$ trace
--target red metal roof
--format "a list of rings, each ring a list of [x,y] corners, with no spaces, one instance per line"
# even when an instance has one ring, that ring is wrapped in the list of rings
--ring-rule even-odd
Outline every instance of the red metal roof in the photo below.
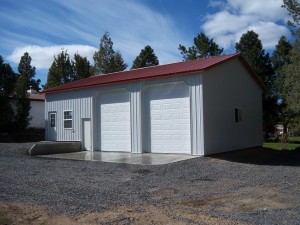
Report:
[[[43,93],[39,93],[35,94],[33,93],[29,93],[28,99],[29,98],[31,100],[41,101],[45,101],[45,94]]]
[[[191,73],[202,72],[211,68],[219,64],[234,58],[238,58],[244,60],[240,54],[231,54],[227,55],[224,55],[207,58],[203,58],[189,61],[156,66],[137,69],[134,70],[124,71],[94,76],[80,80],[79,80],[56,87],[45,90],[44,93],[49,93],[65,91],[103,85],[115,83],[156,78],[168,76],[173,76],[183,74],[187,74]]]

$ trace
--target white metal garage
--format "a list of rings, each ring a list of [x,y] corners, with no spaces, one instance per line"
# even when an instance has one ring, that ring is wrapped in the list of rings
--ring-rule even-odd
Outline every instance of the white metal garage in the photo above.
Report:
[[[113,73],[105,75],[90,77],[46,90],[45,114],[46,128],[46,140],[67,141],[82,141],[84,150],[99,151],[122,151],[136,153],[179,153],[195,155],[207,155],[227,151],[262,145],[262,92],[265,86],[240,54],[231,54],[164,65]],[[235,120],[237,110],[241,115],[240,120]],[[55,130],[51,126],[54,116],[55,114]]]
[[[118,91],[116,92],[109,92],[100,94],[99,99],[99,111],[100,117],[98,130],[100,131],[100,147],[101,151],[120,151],[131,152],[131,140],[130,117],[130,108],[129,95],[128,91]]]
[[[185,83],[175,83],[173,84],[149,87],[144,93],[144,114],[144,144],[143,148],[145,152],[160,153],[191,153],[190,119],[189,88]]]

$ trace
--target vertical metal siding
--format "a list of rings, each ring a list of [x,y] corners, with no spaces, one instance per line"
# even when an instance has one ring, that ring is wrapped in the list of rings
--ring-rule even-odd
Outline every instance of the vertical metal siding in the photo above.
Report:
[[[169,84],[183,82],[190,86],[190,106],[194,113],[191,112],[190,123],[191,121],[191,127],[195,127],[191,131],[191,143],[194,142],[192,154],[197,155],[202,155],[202,138],[203,134],[202,111],[202,79],[199,74],[195,74],[159,79],[155,79],[124,84],[118,84],[96,87],[74,91],[55,93],[46,95],[46,108],[45,117],[48,121],[48,112],[53,111],[57,111],[57,141],[81,141],[82,137],[82,119],[87,118],[91,118],[92,132],[92,150],[99,150],[99,134],[98,125],[99,110],[97,107],[100,94],[104,92],[125,89],[129,90],[130,95],[131,117],[132,153],[142,153],[142,143],[143,139],[142,122],[142,92],[144,88],[152,85]],[[63,110],[73,110],[73,130],[63,128]],[[46,131],[46,140],[48,131],[47,126]]]
[[[217,153],[232,150],[257,146],[262,144],[262,91],[248,72],[242,65],[239,60],[234,60],[206,72],[203,77],[203,83],[204,134],[205,155]],[[243,111],[243,121],[240,123],[235,123],[234,110],[236,108],[241,108]]]
[[[130,96],[131,116],[131,128],[132,148],[132,152],[135,153],[142,153],[142,130],[141,126],[142,122],[141,115],[141,95],[142,87],[141,82],[137,82],[139,83],[132,84],[129,90],[130,90]]]
[[[82,91],[71,92],[67,92],[56,94],[46,95],[46,110],[45,117],[48,122],[48,112],[52,111],[57,113],[56,129],[57,133],[57,141],[82,141],[82,118],[91,118],[92,102],[92,98],[89,93],[85,93],[83,89]],[[66,110],[72,110],[73,114],[73,123],[72,121],[73,129],[64,129],[63,112]],[[47,129],[48,131],[48,125],[46,131],[46,139],[49,139],[48,134]]]
[[[203,155],[203,133],[202,125],[203,127],[202,114],[202,75],[197,75],[195,76],[194,77],[194,81],[190,86],[191,118],[191,139],[192,155]]]

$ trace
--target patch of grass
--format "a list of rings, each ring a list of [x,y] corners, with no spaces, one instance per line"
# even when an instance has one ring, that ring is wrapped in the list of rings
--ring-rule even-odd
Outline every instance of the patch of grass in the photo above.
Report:
[[[300,143],[300,136],[296,136],[298,137],[289,137],[289,141],[294,142]]]
[[[292,143],[284,143],[286,144],[275,142],[276,143],[272,142],[264,142],[263,145],[263,147],[272,149],[277,150],[295,150],[296,148],[300,148],[300,144]]]
[[[0,225],[10,225],[12,222],[10,219],[4,216],[0,215]]]

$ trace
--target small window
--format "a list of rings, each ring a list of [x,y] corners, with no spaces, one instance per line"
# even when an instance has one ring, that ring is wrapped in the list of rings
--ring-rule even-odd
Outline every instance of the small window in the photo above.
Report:
[[[243,118],[242,117],[242,109],[238,108],[235,108],[235,122],[237,123],[241,123]]]
[[[50,127],[56,127],[56,113],[50,113],[50,119],[49,117],[50,121]]]
[[[72,129],[72,111],[64,111],[64,128],[70,129],[71,127]]]

